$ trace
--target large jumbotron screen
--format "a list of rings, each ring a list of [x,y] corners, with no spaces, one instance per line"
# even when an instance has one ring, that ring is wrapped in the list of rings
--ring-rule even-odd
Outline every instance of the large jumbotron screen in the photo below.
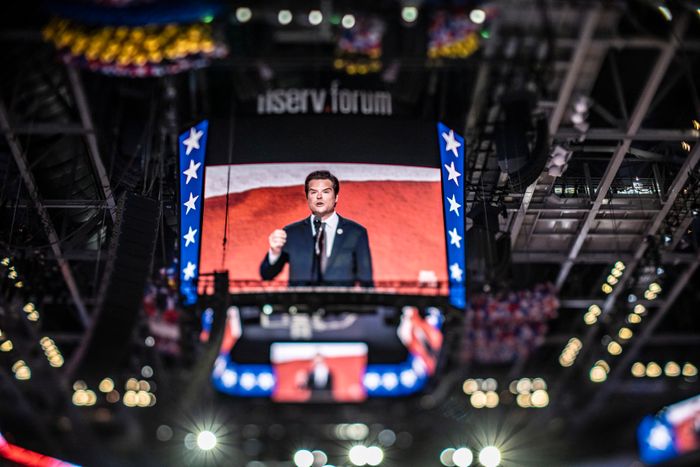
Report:
[[[305,194],[304,181],[310,172],[326,169],[336,176],[340,183],[336,211],[341,218],[351,220],[367,229],[373,284],[380,290],[410,291],[418,287],[427,287],[434,293],[447,293],[438,287],[428,287],[446,283],[445,237],[442,216],[440,173],[439,168],[362,163],[329,163],[313,162],[216,165],[206,167],[200,273],[228,270],[232,291],[247,291],[263,287],[285,288],[289,280],[289,263],[274,279],[262,280],[261,265],[270,247],[268,237],[273,231],[310,217],[311,213]],[[339,224],[330,255],[351,254],[352,230]],[[291,238],[286,246],[292,249]]]
[[[358,402],[370,397],[398,397],[419,392],[436,372],[443,339],[443,310],[432,305],[432,296],[418,305],[411,302],[416,295],[438,296],[434,304],[443,303],[448,291],[440,154],[432,122],[323,117],[289,118],[268,116],[264,118],[242,118],[221,126],[213,124],[204,181],[199,272],[204,277],[215,271],[228,271],[230,292],[237,296],[239,305],[228,308],[224,336],[212,374],[213,386],[222,393],[238,397],[267,397],[278,402]],[[304,187],[308,174],[318,171],[330,171],[338,180],[335,223],[327,219],[326,263],[315,250],[316,228],[311,224],[313,207]],[[270,235],[284,229],[287,241],[276,258],[271,257]],[[200,281],[200,290],[211,294],[211,281]],[[309,185],[310,193],[319,186],[312,180]]]

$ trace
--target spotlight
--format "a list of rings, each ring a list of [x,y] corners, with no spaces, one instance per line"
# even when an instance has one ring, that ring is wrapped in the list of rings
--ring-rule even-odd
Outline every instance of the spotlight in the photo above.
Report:
[[[115,387],[113,380],[110,378],[104,378],[99,384],[99,390],[104,393],[108,393],[114,390],[114,385]]]
[[[290,24],[293,18],[293,16],[290,10],[280,10],[278,13],[278,22],[282,25],[286,25]]]
[[[321,11],[317,10],[311,10],[308,17],[309,23],[314,26],[321,24],[323,17]]]
[[[532,393],[531,398],[531,402],[532,406],[538,408],[542,408],[546,407],[549,403],[549,396],[547,391],[543,389],[538,389]]]
[[[342,25],[345,29],[349,29],[353,28],[356,22],[354,15],[350,14],[347,14],[342,17],[341,23]]]
[[[407,23],[412,23],[416,21],[418,16],[418,9],[414,6],[406,6],[402,8],[401,15],[402,19]]]
[[[453,467],[457,464],[454,463],[454,453],[457,451],[453,448],[445,448],[441,453],[439,458],[443,466],[448,467]]]
[[[690,363],[685,363],[683,366],[682,371],[682,375],[689,378],[697,376],[698,372],[698,370],[696,366]]]
[[[668,361],[670,362],[667,362],[664,368],[664,373],[669,377],[676,377],[680,375],[681,373],[681,368],[677,363],[673,361]]]
[[[673,17],[673,16],[669,8],[664,5],[659,5],[658,8],[659,11],[662,15],[667,21],[671,21]]]
[[[640,362],[635,362],[632,366],[631,371],[632,375],[637,378],[642,378],[645,374],[646,368],[644,364]]]
[[[607,373],[604,368],[598,365],[594,365],[589,372],[589,376],[592,382],[599,383],[605,381],[607,378]]]
[[[235,14],[237,20],[241,23],[245,23],[249,21],[252,17],[252,12],[250,8],[244,7],[240,7],[236,9]]]
[[[487,446],[480,451],[479,456],[479,462],[485,467],[496,467],[500,464],[501,460],[501,454],[498,448],[494,446]]]
[[[455,450],[452,459],[453,465],[460,467],[467,467],[471,465],[473,461],[473,454],[471,450],[465,447]]]
[[[612,341],[608,344],[607,349],[608,353],[612,355],[618,355],[622,353],[622,349],[621,345],[617,342],[616,341]]]
[[[366,454],[367,464],[371,466],[377,466],[381,464],[384,455],[382,449],[377,446],[371,446],[366,449]]]
[[[486,14],[484,10],[480,9],[476,9],[472,10],[469,15],[470,20],[474,23],[477,24],[481,24],[485,21],[486,17]]]
[[[633,335],[633,333],[629,328],[623,327],[619,330],[618,334],[619,338],[625,340],[629,340]]]
[[[312,453],[314,458],[314,462],[317,466],[318,465],[326,466],[328,461],[328,457],[325,452],[324,452],[320,450],[313,450]]]
[[[662,375],[662,371],[661,367],[658,364],[654,362],[649,362],[651,363],[647,364],[646,371],[646,376],[653,378],[656,378]]]
[[[204,451],[208,451],[212,449],[216,446],[217,442],[217,438],[215,434],[210,431],[206,430],[201,432],[197,435],[197,445],[200,449]]]
[[[294,455],[293,459],[295,466],[300,467],[311,467],[314,463],[314,457],[313,453],[307,450],[303,449],[297,451]]]
[[[632,313],[627,316],[627,322],[631,324],[639,324],[642,320],[640,316],[636,314]]]
[[[353,465],[360,466],[366,465],[368,460],[367,447],[363,445],[354,445],[350,450],[348,454],[349,458]]]

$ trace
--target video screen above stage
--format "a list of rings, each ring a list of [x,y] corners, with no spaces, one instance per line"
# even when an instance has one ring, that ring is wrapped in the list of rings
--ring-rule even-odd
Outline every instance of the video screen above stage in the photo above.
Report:
[[[231,293],[284,290],[291,286],[352,287],[370,287],[380,292],[446,294],[447,271],[439,168],[360,163],[314,163],[303,163],[214,165],[206,167],[200,274],[228,270]],[[337,192],[332,182],[321,177],[308,181],[308,193],[304,184],[308,175],[317,171],[328,171],[338,178]],[[320,245],[313,217],[323,218],[325,234]],[[328,217],[335,207],[336,216]],[[321,247],[326,256],[317,253]]]

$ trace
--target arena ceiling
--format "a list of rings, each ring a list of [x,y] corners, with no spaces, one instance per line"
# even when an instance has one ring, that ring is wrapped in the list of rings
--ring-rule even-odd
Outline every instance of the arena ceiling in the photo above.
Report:
[[[668,2],[673,19],[667,19],[652,1],[576,2],[544,0],[502,0],[489,3],[498,10],[478,51],[467,59],[430,62],[422,57],[424,30],[399,23],[399,2],[378,2],[358,7],[386,19],[398,40],[386,47],[396,76],[383,76],[383,83],[420,117],[458,124],[468,144],[468,208],[496,208],[500,230],[493,238],[509,241],[512,267],[506,277],[491,277],[490,286],[505,283],[515,289],[550,281],[558,288],[561,307],[540,346],[509,365],[461,364],[454,354],[431,396],[404,405],[374,401],[362,407],[333,407],[320,413],[297,408],[281,411],[256,403],[250,413],[251,424],[275,419],[290,426],[302,416],[315,426],[353,419],[398,426],[415,437],[431,435],[425,413],[436,413],[450,422],[436,431],[459,442],[461,436],[443,432],[476,423],[479,415],[460,396],[464,378],[496,378],[503,384],[521,377],[544,377],[550,387],[550,407],[544,412],[493,411],[484,418],[501,430],[517,432],[540,425],[547,435],[562,436],[562,443],[547,441],[558,459],[567,458],[564,440],[586,439],[570,452],[582,457],[613,452],[634,457],[634,430],[641,416],[698,393],[697,376],[634,377],[630,371],[635,362],[688,362],[699,366],[700,322],[695,312],[699,303],[700,157],[700,100],[697,87],[700,74],[700,17],[692,1]],[[2,19],[0,90],[1,251],[19,258],[43,299],[42,334],[48,334],[69,353],[85,338],[96,304],[119,194],[133,190],[160,200],[162,233],[155,260],[162,265],[173,252],[177,208],[176,139],[179,130],[203,114],[227,114],[233,101],[246,101],[263,87],[323,83],[333,76],[333,45],[323,32],[284,33],[271,21],[263,21],[243,34],[229,23],[231,54],[206,68],[160,78],[129,79],[108,77],[62,63],[40,34],[49,14],[30,14],[27,6]],[[551,151],[558,147],[571,155],[564,173],[556,178],[543,170],[532,184],[501,172],[495,135],[503,116],[503,96],[524,88],[535,96],[531,114],[546,119]],[[44,422],[67,419],[83,432],[92,424],[71,412],[64,417],[41,409],[53,399],[39,393],[47,387],[71,387],[62,377],[37,374],[35,390],[24,391],[5,368],[0,372],[2,393],[17,402],[0,407],[4,419],[31,426],[45,440],[57,439]],[[570,366],[559,361],[570,338],[580,339],[581,349]],[[633,329],[633,337],[623,340],[621,354],[612,356],[609,349],[622,327]],[[12,319],[18,298],[6,290],[2,306],[4,319]],[[591,369],[602,359],[609,365],[605,382],[591,382]],[[609,293],[602,289],[618,260],[626,266]],[[627,323],[637,304],[646,307],[640,323]],[[644,296],[651,282],[660,284],[662,291],[650,299]],[[428,12],[447,3],[425,1],[418,11]],[[122,415],[123,427],[134,428],[139,417]],[[590,324],[583,320],[593,304],[600,310]],[[205,378],[191,364],[176,371]],[[110,437],[107,422],[92,440]],[[540,463],[543,453],[537,451],[529,462]],[[323,2],[322,8],[342,8],[334,2]],[[274,19],[275,5],[263,10]]]

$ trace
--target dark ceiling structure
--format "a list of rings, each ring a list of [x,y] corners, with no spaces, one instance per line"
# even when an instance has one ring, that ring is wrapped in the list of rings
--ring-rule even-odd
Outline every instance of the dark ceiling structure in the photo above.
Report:
[[[699,393],[700,305],[700,6],[697,2],[512,0],[440,2],[336,2],[240,5],[236,2],[211,2],[202,20],[226,51],[198,66],[159,76],[119,76],[70,59],[46,37],[46,24],[87,4],[126,10],[131,2],[25,2],[0,20],[0,260],[0,433],[19,446],[86,465],[183,465],[290,466],[294,449],[313,445],[340,459],[353,438],[338,439],[338,426],[363,423],[373,439],[397,435],[386,447],[383,466],[438,466],[443,448],[500,443],[504,466],[640,465],[635,430],[644,416]],[[277,405],[265,400],[233,400],[214,393],[207,381],[216,350],[198,343],[199,321],[196,311],[181,310],[178,323],[181,353],[163,356],[150,344],[147,317],[140,310],[121,344],[100,351],[124,357],[113,362],[122,377],[149,378],[141,369],[151,367],[158,404],[144,410],[111,403],[82,408],[74,403],[76,356],[85,352],[104,303],[103,281],[109,276],[126,193],[157,201],[157,231],[149,270],[152,276],[172,264],[178,242],[178,135],[197,120],[253,114],[257,95],[269,89],[325,87],[335,79],[350,87],[391,92],[397,118],[446,123],[464,135],[467,147],[466,206],[471,244],[483,247],[470,293],[474,296],[553,283],[560,307],[536,345],[503,363],[464,358],[468,320],[452,312],[439,376],[421,396],[348,405]],[[384,20],[382,70],[364,75],[344,73],[337,65],[337,23],[280,25],[279,9],[306,16],[313,5],[328,17],[351,12]],[[468,12],[477,7],[488,13],[475,51],[462,58],[426,58],[428,21],[437,11]],[[213,423],[226,427],[220,457],[203,457],[182,446],[188,433]],[[507,387],[521,378],[543,378],[550,398],[545,409],[522,408]],[[497,380],[502,402],[495,409],[475,408],[466,394],[466,379]],[[61,349],[61,365],[48,364],[44,336]],[[235,13],[239,6],[250,6],[253,19],[244,23]],[[405,6],[417,6],[417,21],[400,18]],[[696,454],[664,465],[698,465]],[[31,379],[18,378],[19,361],[31,369]]]

